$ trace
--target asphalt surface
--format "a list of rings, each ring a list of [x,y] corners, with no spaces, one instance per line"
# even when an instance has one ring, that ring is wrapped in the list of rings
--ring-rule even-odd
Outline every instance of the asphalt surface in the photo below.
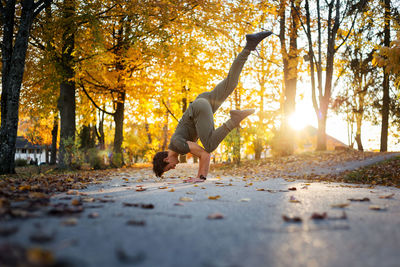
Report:
[[[18,226],[16,234],[0,238],[0,243],[17,243],[27,247],[39,247],[51,250],[58,261],[68,266],[188,266],[216,267],[263,266],[400,266],[400,189],[391,187],[374,187],[335,183],[299,181],[280,179],[254,180],[241,177],[212,177],[205,182],[197,185],[183,183],[179,174],[196,170],[193,164],[180,165],[166,180],[155,181],[149,169],[122,172],[105,183],[91,186],[75,195],[70,192],[56,195],[52,199],[52,204],[65,203],[72,207],[75,198],[82,203],[83,211],[79,213],[50,216],[51,207],[39,213],[37,218],[23,219],[1,222],[2,227]],[[52,236],[49,242],[34,242],[32,236]],[[284,216],[290,219],[297,217],[301,222],[285,221]]]

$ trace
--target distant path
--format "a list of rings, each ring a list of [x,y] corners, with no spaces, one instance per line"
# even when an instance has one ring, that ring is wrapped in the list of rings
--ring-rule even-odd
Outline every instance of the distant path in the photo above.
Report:
[[[354,170],[367,166],[393,158],[400,155],[399,151],[394,153],[390,153],[366,158],[362,160],[358,160],[347,162],[342,163],[334,166],[326,167],[322,167],[316,170],[312,171],[313,173],[318,174],[337,174],[345,171]]]

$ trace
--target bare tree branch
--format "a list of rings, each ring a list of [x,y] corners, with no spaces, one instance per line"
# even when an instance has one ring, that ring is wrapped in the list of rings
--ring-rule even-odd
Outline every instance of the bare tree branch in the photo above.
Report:
[[[339,50],[339,49],[347,40],[354,27],[356,19],[358,15],[358,14],[363,8],[367,2],[367,0],[364,0],[361,7],[358,9],[356,13],[352,22],[352,23],[351,27],[346,36],[343,40],[341,44],[336,47],[335,52]]]
[[[33,12],[34,10],[33,17],[34,19],[41,11],[52,3],[52,0],[41,0],[39,1],[35,4],[34,5]]]
[[[78,84],[79,84],[84,92],[88,98],[93,104],[97,109],[109,115],[114,116],[116,113],[115,112],[113,113],[107,111],[99,107],[93,99],[92,99],[87,91],[84,86],[83,83],[79,82]]]
[[[162,102],[165,107],[167,110],[176,121],[179,122],[179,121],[175,116],[170,110],[163,99],[162,98]]]

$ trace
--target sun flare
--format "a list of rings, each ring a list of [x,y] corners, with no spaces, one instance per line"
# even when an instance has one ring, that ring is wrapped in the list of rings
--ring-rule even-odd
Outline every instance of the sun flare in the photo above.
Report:
[[[310,115],[304,112],[301,112],[301,110],[297,110],[297,111],[290,115],[288,119],[289,126],[295,130],[300,130],[304,129],[307,125],[309,120],[308,116]]]

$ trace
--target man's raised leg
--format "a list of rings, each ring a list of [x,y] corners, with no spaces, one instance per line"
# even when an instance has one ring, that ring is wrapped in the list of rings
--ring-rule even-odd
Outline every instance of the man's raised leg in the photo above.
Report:
[[[221,82],[210,92],[206,92],[204,95],[209,100],[212,107],[212,111],[215,113],[220,106],[226,99],[234,90],[238,84],[240,74],[247,59],[251,51],[255,49],[259,42],[273,33],[270,31],[264,31],[254,34],[250,34],[246,35],[246,46],[239,54],[233,62],[231,66],[228,74],[226,78]],[[201,95],[198,97],[202,97]]]

